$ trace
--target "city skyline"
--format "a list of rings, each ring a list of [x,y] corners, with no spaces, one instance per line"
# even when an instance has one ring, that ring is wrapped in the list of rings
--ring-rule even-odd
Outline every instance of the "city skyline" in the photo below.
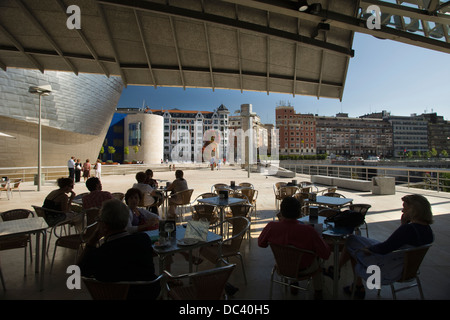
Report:
[[[342,102],[336,99],[321,98],[284,94],[246,91],[219,89],[182,88],[129,86],[125,88],[119,101],[118,107],[140,107],[147,106],[153,109],[170,109],[212,111],[223,104],[230,110],[231,116],[243,104],[250,103],[263,123],[275,123],[275,107],[283,103],[292,105],[297,113],[310,113],[322,116],[334,116],[339,112],[347,113],[352,118],[375,112],[388,111],[393,115],[408,116],[413,113],[419,114],[435,112],[446,120],[450,120],[450,90],[448,90],[448,74],[450,70],[450,56],[444,53],[388,40],[381,40],[368,35],[356,33],[353,41],[354,57],[350,59]]]

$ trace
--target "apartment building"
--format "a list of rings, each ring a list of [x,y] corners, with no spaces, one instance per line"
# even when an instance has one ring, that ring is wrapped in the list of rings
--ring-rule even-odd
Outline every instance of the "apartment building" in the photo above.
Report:
[[[335,117],[319,116],[315,116],[316,127],[317,154],[325,154],[348,157],[358,156],[358,157],[381,156],[392,157],[393,148],[392,150],[393,143],[392,126],[388,121],[376,118],[351,118],[345,113],[338,113]]]
[[[316,154],[316,125],[315,116],[312,114],[307,114],[295,113],[294,106],[277,106],[275,111],[276,119],[276,127],[279,131],[279,141],[280,155],[312,155]]]

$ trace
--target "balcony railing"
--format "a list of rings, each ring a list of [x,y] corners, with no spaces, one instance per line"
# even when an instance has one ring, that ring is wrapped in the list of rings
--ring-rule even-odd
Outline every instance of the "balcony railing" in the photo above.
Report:
[[[309,175],[322,175],[354,179],[369,180],[376,176],[387,176],[394,177],[397,185],[401,185],[409,187],[419,188],[439,191],[450,192],[450,169],[429,168],[407,167],[367,166],[369,165],[345,165],[327,164],[305,163],[285,163],[281,162],[280,166],[286,169],[300,174]]]

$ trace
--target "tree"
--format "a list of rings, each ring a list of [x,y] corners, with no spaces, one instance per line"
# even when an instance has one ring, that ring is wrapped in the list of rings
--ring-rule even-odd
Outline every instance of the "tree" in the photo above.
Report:
[[[139,151],[139,147],[137,146],[133,146],[133,149],[136,155]]]
[[[112,159],[113,155],[116,151],[114,147],[112,146],[108,146],[108,152],[111,156],[111,161],[113,158]]]
[[[431,153],[431,154],[433,157],[437,157],[438,153],[436,149],[434,148],[432,148]]]
[[[127,146],[128,147],[124,147],[124,153],[127,157],[129,154],[129,147]],[[127,161],[127,159],[124,160]]]
[[[448,156],[448,152],[446,150],[442,150],[440,154],[441,154],[442,157],[447,158]]]

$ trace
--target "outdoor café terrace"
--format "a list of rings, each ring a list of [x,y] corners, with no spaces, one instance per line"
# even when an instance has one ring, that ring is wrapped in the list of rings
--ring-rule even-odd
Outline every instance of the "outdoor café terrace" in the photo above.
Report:
[[[240,249],[243,256],[247,279],[245,284],[239,260],[231,257],[230,262],[238,264],[229,281],[240,290],[230,300],[269,300],[270,275],[274,264],[274,259],[270,249],[257,247],[257,238],[264,226],[271,221],[276,213],[275,209],[274,184],[281,181],[288,182],[293,178],[284,178],[252,172],[249,178],[247,171],[235,166],[228,166],[212,171],[206,167],[182,167],[190,189],[194,189],[192,200],[199,194],[211,191],[211,186],[217,183],[227,183],[231,181],[252,183],[258,191],[257,204],[257,219],[252,219],[251,240],[245,238]],[[406,194],[417,193],[426,196],[432,205],[435,220],[432,226],[435,236],[435,241],[425,257],[420,269],[420,278],[426,300],[442,300],[450,298],[450,194],[447,193],[396,186],[395,195],[375,195],[370,192],[354,191],[341,188],[336,191],[353,200],[353,203],[364,203],[372,205],[366,216],[370,237],[379,240],[384,240],[399,226],[402,206],[401,198]],[[92,299],[84,284],[81,289],[68,290],[65,282],[69,276],[66,272],[67,267],[74,263],[75,250],[58,248],[52,273],[49,273],[55,238],[52,237],[49,252],[46,257],[46,266],[43,290],[39,290],[39,274],[35,274],[34,263],[27,262],[27,276],[23,275],[23,249],[4,250],[0,252],[0,263],[7,290],[0,289],[0,300],[67,300]],[[46,181],[39,193],[32,182],[21,183],[20,194],[16,189],[9,201],[4,192],[0,195],[0,211],[21,208],[32,210],[32,205],[42,205],[45,197],[50,191],[56,189],[55,181]],[[103,190],[123,193],[135,183],[135,173],[119,175],[106,175],[102,177]],[[273,300],[312,299],[312,290],[306,294],[302,292],[294,295],[278,285],[274,285]],[[338,299],[349,299],[342,291],[342,287],[351,284],[353,279],[350,263],[342,269],[339,282]],[[174,171],[168,171],[166,167],[153,166],[154,178],[160,180],[160,184],[174,180]],[[382,288],[379,297],[376,290],[366,290],[366,300],[391,300],[392,296],[389,286]],[[187,273],[187,262],[175,254],[172,274]],[[397,299],[408,300],[420,299],[417,288],[397,293]],[[324,277],[324,299],[333,299],[333,283],[331,279]],[[75,184],[74,191],[79,194],[87,191],[84,181]],[[299,181],[310,181],[310,176],[297,174],[295,178]],[[214,267],[207,261],[199,265],[199,270]],[[333,261],[333,255],[325,262],[325,266],[330,265]],[[155,257],[156,270],[159,262]]]

